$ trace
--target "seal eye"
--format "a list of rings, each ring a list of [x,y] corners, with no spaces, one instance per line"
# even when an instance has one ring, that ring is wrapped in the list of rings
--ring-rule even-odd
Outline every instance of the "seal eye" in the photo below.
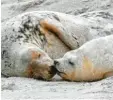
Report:
[[[75,63],[69,60],[68,63],[73,66],[74,64]]]

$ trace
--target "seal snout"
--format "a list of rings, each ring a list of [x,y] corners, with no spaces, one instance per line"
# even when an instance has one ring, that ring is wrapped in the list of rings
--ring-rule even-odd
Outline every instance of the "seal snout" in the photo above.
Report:
[[[57,68],[57,67],[59,64],[60,63],[56,60],[54,60],[54,61],[53,65],[54,63],[53,68],[57,71],[55,72],[59,72]]]
[[[53,67],[58,75],[60,75],[62,73],[64,72],[59,71],[58,67],[60,63],[58,62],[60,61],[54,60],[54,64]]]

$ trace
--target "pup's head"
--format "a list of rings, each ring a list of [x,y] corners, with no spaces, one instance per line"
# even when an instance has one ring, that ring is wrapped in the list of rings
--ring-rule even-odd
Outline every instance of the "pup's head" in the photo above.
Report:
[[[76,62],[76,58],[77,60],[76,56],[72,55],[71,52],[69,52],[65,54],[63,58],[58,59],[54,60],[54,67],[56,68],[57,72],[57,74],[61,76],[64,80],[67,80],[74,81],[76,76],[76,65],[77,67]]]
[[[26,51],[25,49],[24,53],[22,53],[21,59],[23,63],[23,64],[21,65],[26,66],[25,73],[26,76],[29,77],[37,79],[48,80],[50,80],[56,73],[56,69],[51,65],[53,65],[53,61],[45,52],[41,50],[30,49]]]

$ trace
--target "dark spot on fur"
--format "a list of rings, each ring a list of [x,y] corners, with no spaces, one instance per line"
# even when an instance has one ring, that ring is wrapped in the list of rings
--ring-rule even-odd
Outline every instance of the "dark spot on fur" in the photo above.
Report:
[[[31,19],[29,15],[28,17],[28,23],[32,22],[31,21]]]
[[[4,60],[5,67],[10,67],[11,69],[11,66],[10,61],[9,63],[7,59],[5,62]]]
[[[12,30],[15,31],[15,29]]]
[[[11,35],[13,36],[10,36],[10,40],[13,42],[16,42],[16,40],[15,36]]]
[[[8,78],[10,76],[3,74],[1,71],[1,75],[4,77]]]
[[[6,35],[4,39],[4,41],[8,40],[8,36]]]
[[[19,28],[18,32],[24,33],[25,31],[23,28]]]
[[[92,29],[95,29],[98,30],[103,28],[99,27],[91,26]]]
[[[29,38],[30,37],[26,34],[25,33],[25,29],[23,28],[19,28],[19,31],[17,32],[23,33],[23,35],[27,38],[25,39],[24,40],[23,42],[27,42]],[[23,38],[23,36],[18,36],[20,37],[16,37],[20,39],[21,38]]]
[[[78,38],[72,35],[72,37],[76,40],[77,44],[77,47],[80,47],[79,43],[77,39]]]
[[[17,39],[23,38],[23,36],[19,35],[18,34]]]
[[[39,29],[38,28],[38,24],[37,24],[34,29],[34,30],[38,31]]]
[[[27,23],[24,23],[23,25],[24,29],[28,29],[29,31],[29,25],[28,27]]]
[[[25,31],[26,30],[28,30],[34,26],[29,26],[29,24],[32,24],[31,17],[29,16],[27,16],[27,21],[26,22],[22,22],[22,24],[23,28],[21,28]],[[21,32],[23,33],[23,31]],[[20,29],[20,31],[21,31],[21,30]]]
[[[6,56],[7,58],[7,52],[8,51],[4,50],[2,52],[2,58],[3,60]]]
[[[104,31],[107,35],[111,35],[112,33],[108,31]]]
[[[24,39],[23,42],[28,42],[28,39]]]
[[[37,24],[33,25],[32,21],[30,16],[25,16],[27,17],[27,21],[21,23],[22,25],[19,29],[18,33],[19,31],[21,33],[26,37],[23,41],[23,42],[27,42],[32,35],[33,35],[34,38],[35,36],[34,40],[37,41],[37,40],[35,39],[40,37],[40,40],[43,42],[47,41],[46,40],[45,37],[41,32],[39,26],[39,24]],[[30,33],[31,34],[26,34],[26,31],[29,31]],[[21,36],[16,37],[19,39],[23,37]],[[45,38],[41,38],[42,36]],[[39,37],[37,36],[38,34],[39,36]],[[25,19],[26,19],[26,18],[25,17]]]
[[[60,19],[55,15],[52,16],[56,19],[56,20],[60,22]]]
[[[14,25],[14,23],[11,24]]]
[[[113,15],[108,12],[98,12],[100,13],[96,16],[99,17],[97,16],[104,18],[113,20],[111,19],[113,19]]]

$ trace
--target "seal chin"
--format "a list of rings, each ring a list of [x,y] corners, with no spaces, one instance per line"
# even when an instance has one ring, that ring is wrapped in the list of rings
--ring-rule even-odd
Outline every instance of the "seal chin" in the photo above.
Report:
[[[46,80],[42,77],[37,77],[34,79],[42,80]]]
[[[34,76],[33,78],[38,80],[42,80],[47,81],[51,80],[52,78],[55,74],[47,73],[49,74],[38,76]]]
[[[48,74],[44,75],[41,75],[43,76],[36,78],[39,80],[47,80],[45,81],[50,80],[53,78],[51,77],[55,77],[54,76],[57,72],[56,68],[54,66],[50,66],[50,71],[49,69]]]

